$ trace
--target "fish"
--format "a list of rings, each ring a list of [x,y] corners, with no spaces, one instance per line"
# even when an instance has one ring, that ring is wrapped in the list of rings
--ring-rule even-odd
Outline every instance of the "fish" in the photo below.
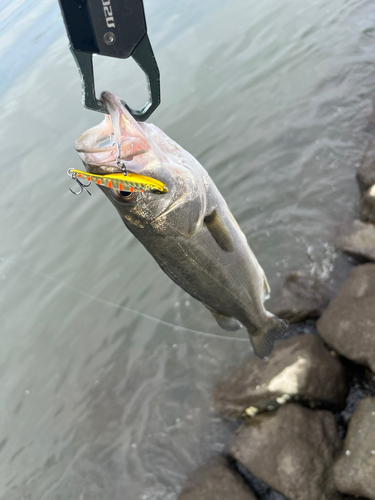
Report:
[[[162,193],[168,191],[167,187],[162,183],[155,179],[126,171],[127,172],[120,171],[119,173],[115,173],[104,175],[93,174],[75,169],[72,168],[68,170],[68,174],[74,179],[78,177],[90,182],[94,182],[98,185],[112,189],[116,189],[122,191],[127,191],[131,192],[136,191],[143,193],[149,191]]]
[[[87,171],[92,174],[109,175],[119,171],[118,160],[122,161],[130,172],[155,179],[167,187],[167,191],[160,193],[150,191],[143,193],[125,191],[98,186],[113,204],[125,225],[149,252],[163,271],[179,286],[208,309],[221,328],[232,332],[246,327],[255,355],[266,360],[270,355],[276,342],[284,336],[287,326],[285,322],[265,309],[264,302],[269,296],[270,290],[265,274],[223,197],[205,169],[198,161],[154,124],[136,121],[122,104],[119,98],[109,92],[102,92],[101,100],[109,112],[101,123],[84,132],[75,142],[75,147]]]

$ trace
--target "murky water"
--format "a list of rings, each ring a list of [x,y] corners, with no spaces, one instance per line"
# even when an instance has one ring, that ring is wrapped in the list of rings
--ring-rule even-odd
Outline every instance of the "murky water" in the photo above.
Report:
[[[0,179],[1,196],[0,289],[1,332],[0,497],[9,500],[65,500],[128,499],[175,500],[187,475],[199,464],[224,449],[231,427],[220,420],[212,408],[210,392],[226,366],[242,361],[249,345],[244,333],[227,339],[206,310],[171,282],[125,228],[109,202],[96,188],[91,196],[72,197],[66,169],[80,165],[72,143],[79,134],[102,119],[98,114],[84,110],[80,103],[80,83],[55,0],[14,0],[0,6],[1,112],[2,137]],[[375,17],[371,0],[297,1],[197,1],[145,0],[149,33],[161,69],[163,103],[151,119],[200,160],[217,184],[249,240],[274,290],[278,291],[287,272],[302,268],[328,279],[335,257],[331,241],[334,226],[357,211],[357,190],[353,175],[373,131],[368,123],[374,91]],[[141,73],[130,61],[95,59],[98,91],[108,89],[135,105],[143,103],[146,90]]]

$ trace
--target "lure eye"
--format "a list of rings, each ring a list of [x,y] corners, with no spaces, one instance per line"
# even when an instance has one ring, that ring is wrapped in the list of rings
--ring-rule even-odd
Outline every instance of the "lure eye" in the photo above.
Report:
[[[124,197],[128,197],[132,195],[133,194],[129,191],[119,191],[119,194]]]

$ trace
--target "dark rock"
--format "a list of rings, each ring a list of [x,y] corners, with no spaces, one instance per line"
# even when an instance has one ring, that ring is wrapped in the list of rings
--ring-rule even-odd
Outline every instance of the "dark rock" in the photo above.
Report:
[[[361,198],[361,214],[362,220],[370,223],[375,224],[375,185],[362,194]]]
[[[288,500],[285,496],[278,492],[277,492],[264,482],[255,476],[239,462],[232,460],[234,462],[237,469],[244,478],[251,488],[257,498],[261,500]]]
[[[357,171],[357,180],[359,185],[361,196],[361,216],[364,221],[368,222],[375,223],[375,140],[373,140],[367,150],[360,166]]]
[[[371,500],[375,500],[375,398],[368,398],[361,400],[350,422],[343,449],[334,466],[334,479],[337,487],[340,492],[358,496],[362,496]]]
[[[357,171],[356,175],[360,190],[362,195],[375,184],[375,140],[373,140],[367,150],[363,158],[360,166]]]
[[[350,383],[349,392],[346,399],[345,409],[335,414],[337,422],[342,424],[344,433],[342,435],[344,438],[347,430],[348,423],[352,417],[361,399],[367,398],[375,396],[375,375],[364,366],[350,362],[346,360],[345,367]],[[339,433],[341,429],[339,424]]]
[[[373,101],[373,105],[372,110],[368,118],[368,119],[371,124],[375,124],[375,101]]]
[[[368,500],[370,499],[356,496],[342,495],[341,498],[343,500]]]
[[[361,222],[360,220],[354,220],[352,221],[346,222],[341,225],[336,239],[336,245],[339,249],[348,254],[361,261],[371,260],[375,262],[375,226]]]
[[[339,500],[339,496],[329,472],[334,459],[341,448],[341,441],[338,435],[333,414],[325,410],[311,410],[296,404],[287,404],[279,409],[275,414],[261,414],[240,427],[231,438],[229,445],[231,455],[254,475],[291,500]]]
[[[286,278],[278,298],[270,304],[270,310],[279,317],[286,320],[290,323],[296,323],[304,321],[307,319],[315,319],[319,317],[326,306],[328,302],[320,282],[310,277],[306,276],[301,273],[291,273]]]
[[[277,344],[267,362],[253,356],[247,359],[233,371],[227,380],[217,384],[213,392],[214,403],[218,412],[226,418],[239,418],[245,415],[253,416],[260,411],[268,409],[274,409],[291,399],[303,399],[316,406],[321,404],[336,407],[344,405],[347,392],[347,387],[344,369],[340,361],[327,350],[319,337],[311,334],[305,334],[283,340]]]
[[[353,268],[348,278],[342,286],[336,298],[332,300],[328,307],[317,323],[318,331],[325,341],[339,353],[355,362],[366,365],[374,372],[375,368],[375,264],[365,264]]]
[[[195,471],[188,479],[183,490],[177,500],[257,500],[239,473],[231,469],[224,457],[214,457],[206,464]]]

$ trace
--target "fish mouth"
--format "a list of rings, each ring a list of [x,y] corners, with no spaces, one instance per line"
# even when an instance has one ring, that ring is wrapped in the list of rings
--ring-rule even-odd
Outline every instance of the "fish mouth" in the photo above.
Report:
[[[86,167],[89,172],[103,175],[113,173],[121,173],[124,162],[131,162],[134,158],[147,152],[149,147],[145,136],[139,124],[124,107],[119,98],[109,92],[103,92],[101,95],[101,100],[109,112],[100,124],[91,128],[82,134],[75,142],[75,148]]]

